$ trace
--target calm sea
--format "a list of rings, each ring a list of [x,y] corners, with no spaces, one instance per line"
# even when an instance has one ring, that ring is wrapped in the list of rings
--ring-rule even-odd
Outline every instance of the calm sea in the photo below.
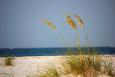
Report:
[[[1,48],[0,50],[0,54],[1,58],[3,56],[53,56],[60,55],[64,55],[68,53],[68,48],[16,48],[12,49],[6,48]],[[92,52],[93,50],[99,53],[100,54],[115,54],[115,47],[91,47],[89,48]],[[69,48],[72,52],[70,53],[75,54],[78,52],[78,48]],[[86,52],[89,50],[85,47],[80,48],[85,52]]]

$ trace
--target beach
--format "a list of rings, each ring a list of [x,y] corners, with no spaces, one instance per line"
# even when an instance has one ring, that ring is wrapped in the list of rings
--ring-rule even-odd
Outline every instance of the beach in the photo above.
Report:
[[[15,57],[14,61],[13,62],[14,65],[12,66],[4,66],[5,62],[4,64],[5,57],[0,57],[0,74],[3,74],[1,75],[5,74],[9,74],[13,73],[14,77],[26,77],[28,75],[36,73],[37,71],[41,71],[44,70],[51,65],[59,65],[61,61],[62,61],[61,56],[29,56],[27,57]]]
[[[33,75],[38,72],[43,71],[49,67],[50,66],[55,66],[57,68],[61,69],[61,64],[64,60],[63,56],[28,56],[24,57],[15,57],[13,61],[13,66],[5,66],[5,57],[0,57],[0,77],[9,77],[13,75],[15,77],[27,77],[29,75]],[[115,55],[112,55],[112,56],[111,58],[115,69]],[[111,55],[106,55],[105,57],[109,57]]]

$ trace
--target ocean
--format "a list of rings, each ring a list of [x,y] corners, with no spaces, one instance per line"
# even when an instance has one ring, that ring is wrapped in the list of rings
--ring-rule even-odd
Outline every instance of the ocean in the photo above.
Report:
[[[11,56],[51,56],[64,55],[68,53],[68,48],[70,49],[70,50],[72,54],[76,54],[79,50],[78,48],[72,47],[69,48],[69,47],[67,48],[65,47],[58,47],[60,48],[56,47],[58,48],[12,48],[14,49],[6,48],[1,48],[0,51],[0,57]],[[111,54],[115,54],[115,47],[90,47],[89,49],[92,51],[94,51],[98,53],[99,54],[107,55],[106,54],[108,55]],[[87,53],[87,51],[88,51],[86,47],[82,47],[81,49],[85,52]]]

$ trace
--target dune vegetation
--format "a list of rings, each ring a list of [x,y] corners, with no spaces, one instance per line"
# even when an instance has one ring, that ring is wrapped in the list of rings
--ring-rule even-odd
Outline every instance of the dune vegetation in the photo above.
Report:
[[[14,57],[10,56],[9,56],[5,58],[5,66],[13,66],[15,64],[13,63]]]
[[[113,70],[113,65],[111,60],[111,56],[109,60],[105,59],[105,57],[101,55],[97,54],[95,53],[97,53],[95,49],[91,49],[88,47],[89,41],[88,36],[86,33],[87,45],[87,51],[82,50],[80,43],[80,35],[77,29],[78,27],[77,25],[79,25],[80,28],[82,29],[86,28],[85,27],[83,20],[77,15],[71,15],[77,20],[77,24],[76,26],[76,23],[72,18],[70,15],[66,15],[66,23],[70,25],[73,30],[75,30],[75,31],[77,35],[77,46],[78,50],[79,51],[75,52],[79,54],[74,54],[73,55],[71,50],[66,51],[72,54],[71,55],[70,54],[65,57],[63,58],[65,58],[65,62],[62,65],[64,69],[63,70],[64,73],[62,74],[73,74],[73,76],[78,77],[78,76],[83,77],[97,77],[104,74],[108,76],[115,77],[114,73],[115,73]],[[50,21],[46,23],[45,21],[45,23],[53,30],[56,30],[56,26],[55,29],[52,28],[55,26],[51,21],[50,23]],[[46,77],[48,76],[43,76]]]

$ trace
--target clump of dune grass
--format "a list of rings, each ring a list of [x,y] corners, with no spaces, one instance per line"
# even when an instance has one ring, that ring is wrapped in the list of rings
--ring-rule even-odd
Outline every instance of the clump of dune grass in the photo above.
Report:
[[[40,73],[38,77],[60,77],[60,76],[56,68],[54,67],[50,67],[45,71]]]
[[[103,73],[108,75],[112,77],[115,77],[115,72],[113,68],[114,68],[111,60],[111,56],[109,60],[105,60],[103,64],[104,71],[103,72]]]
[[[69,56],[65,59],[67,59],[66,63],[63,64],[64,67],[66,72],[69,73],[73,73],[75,75],[81,74],[85,71],[84,64],[85,66],[84,59],[81,59],[85,56]]]
[[[8,57],[6,57],[5,60],[5,66],[13,66],[14,64],[13,63],[14,57],[10,56]]]
[[[80,55],[78,56],[70,56],[66,58],[66,62],[63,64],[64,70],[66,74],[72,74],[70,73],[75,74],[73,75],[77,77],[79,75],[83,75],[83,74],[86,70],[85,61],[84,56]]]
[[[64,69],[64,73],[67,74],[72,74],[77,77],[79,75],[83,76],[84,77],[96,77],[101,74],[103,74],[102,71],[102,67],[103,67],[105,72],[107,72],[105,74],[110,76],[113,77],[114,77],[113,71],[112,62],[111,62],[107,60],[103,60],[104,57],[100,55],[94,54],[93,52],[93,55],[91,51],[91,54],[89,51],[87,55],[83,54],[83,51],[81,55],[81,53],[77,55],[70,55],[65,57],[66,60],[62,65]]]
[[[99,75],[101,70],[102,64],[103,59],[102,58],[100,55],[86,55],[88,56],[84,57],[85,61],[85,66],[84,66],[86,70],[85,71],[84,76],[87,77],[97,77],[97,75]]]
[[[49,67],[44,71],[41,72],[41,71],[35,73],[31,73],[25,77],[60,77],[60,76],[57,70],[54,66],[51,66]]]

